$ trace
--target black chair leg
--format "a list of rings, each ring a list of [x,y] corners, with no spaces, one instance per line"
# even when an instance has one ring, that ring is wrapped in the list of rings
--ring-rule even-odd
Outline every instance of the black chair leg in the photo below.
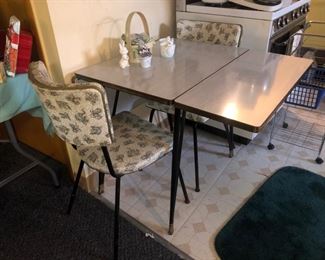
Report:
[[[168,121],[171,133],[172,131],[173,133],[173,116],[171,114],[167,114]]]
[[[67,214],[70,214],[72,208],[76,195],[77,190],[81,175],[84,163],[84,162],[85,161],[81,160],[79,166],[76,178],[74,184],[72,193],[70,199],[68,207]]]
[[[197,136],[197,123],[196,123],[194,124],[193,125],[193,135],[194,151],[194,155],[195,173],[195,191],[198,192],[200,191],[199,176],[199,172],[198,157],[198,153]]]
[[[117,260],[118,258],[118,249],[119,231],[119,219],[120,201],[120,177],[117,177],[116,179],[115,198],[115,203],[114,222],[114,260]]]
[[[149,120],[150,123],[152,123],[154,114],[155,113],[155,109],[152,109],[150,113]]]
[[[233,137],[233,126],[229,125],[225,123],[224,122],[224,126],[225,130],[228,143],[229,149],[229,158],[232,158],[234,154],[235,144],[234,146]]]
[[[180,168],[179,170],[179,178],[183,192],[185,200],[185,203],[187,204],[191,203],[190,202],[186,188],[183,178],[182,173]]]
[[[98,178],[99,176],[98,183],[98,193],[99,195],[103,193],[104,191],[104,180],[105,174],[101,172],[98,172]]]

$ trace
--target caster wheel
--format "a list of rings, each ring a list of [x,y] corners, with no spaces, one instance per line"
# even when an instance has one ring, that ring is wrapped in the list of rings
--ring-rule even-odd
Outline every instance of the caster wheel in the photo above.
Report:
[[[318,156],[315,160],[317,164],[322,164],[323,163],[323,159],[319,157]]]
[[[288,129],[288,123],[284,122],[283,123],[282,127],[286,129],[287,127]]]
[[[195,192],[200,192],[200,189],[199,188],[195,188]]]
[[[229,158],[232,158],[234,156],[234,152],[235,151],[231,150],[229,152]]]
[[[269,151],[270,150],[273,150],[274,149],[274,145],[271,143],[269,143],[267,147]]]

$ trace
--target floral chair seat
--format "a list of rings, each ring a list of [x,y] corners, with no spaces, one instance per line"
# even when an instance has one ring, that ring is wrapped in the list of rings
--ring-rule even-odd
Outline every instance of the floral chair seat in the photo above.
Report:
[[[155,101],[148,101],[146,105],[148,108],[163,112],[170,114],[174,114],[175,109],[174,106],[170,105],[163,104]],[[199,123],[203,123],[207,121],[209,119],[207,118],[193,113],[187,112],[186,115],[186,119]]]
[[[114,127],[114,140],[108,147],[109,153],[111,157],[114,169],[116,174],[121,175],[128,174],[142,169],[154,162],[159,158],[171,151],[173,140],[172,135],[160,128],[128,112],[122,112],[111,119]],[[82,146],[77,148],[79,154],[82,160],[86,161],[89,166],[103,173],[109,173],[108,169],[101,147]]]

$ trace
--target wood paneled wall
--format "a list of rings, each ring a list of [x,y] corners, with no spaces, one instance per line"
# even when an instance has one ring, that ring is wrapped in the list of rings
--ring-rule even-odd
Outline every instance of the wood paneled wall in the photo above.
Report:
[[[50,136],[44,131],[41,119],[33,117],[26,112],[18,115],[14,118],[12,120],[18,140],[23,143],[61,162],[66,165],[69,172],[71,175],[71,168],[69,158],[67,152],[65,143],[55,136]],[[32,60],[42,59],[44,50],[40,44],[31,6],[30,0],[0,0],[0,28],[7,28],[10,16],[15,15],[21,22],[21,28],[32,32],[34,37],[33,47],[34,45]],[[6,134],[3,126],[0,123],[0,137],[4,138]]]

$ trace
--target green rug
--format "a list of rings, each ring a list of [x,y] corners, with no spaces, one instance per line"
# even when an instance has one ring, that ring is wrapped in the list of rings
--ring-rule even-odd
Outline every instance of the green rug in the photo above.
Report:
[[[277,171],[247,202],[222,229],[218,234],[215,240],[215,247],[220,258],[225,260],[234,259],[242,260],[255,259],[262,260],[271,259],[310,259],[314,260],[319,259],[325,259],[325,178],[308,171],[299,168],[291,167],[285,167]]]

